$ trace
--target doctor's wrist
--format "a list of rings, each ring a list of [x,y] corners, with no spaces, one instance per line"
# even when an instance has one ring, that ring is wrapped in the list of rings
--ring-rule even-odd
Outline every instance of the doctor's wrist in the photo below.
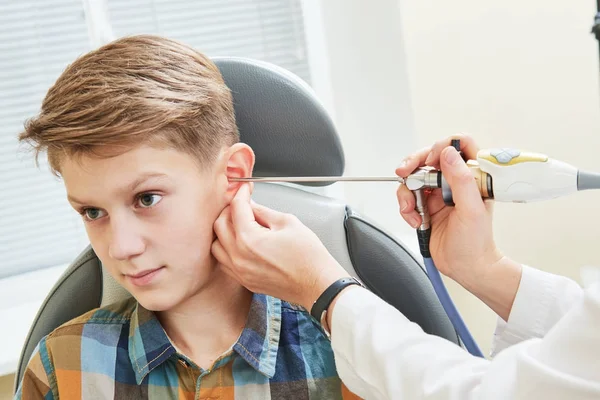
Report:
[[[300,302],[303,307],[310,312],[315,302],[333,283],[342,278],[350,277],[350,274],[336,262],[332,263],[322,267],[322,268],[317,276],[309,282],[308,286],[303,291],[303,297]]]
[[[522,264],[518,263],[507,257],[504,256],[495,262],[489,265],[485,265],[483,271],[475,278],[464,283],[459,282],[462,286],[492,309],[499,316],[507,322],[509,316],[519,287],[522,274]]]
[[[490,282],[490,272],[496,270],[505,257],[498,249],[493,249],[476,258],[475,257],[467,263],[461,260],[460,265],[455,268],[451,268],[448,277],[455,281],[471,293],[478,292],[485,289]]]

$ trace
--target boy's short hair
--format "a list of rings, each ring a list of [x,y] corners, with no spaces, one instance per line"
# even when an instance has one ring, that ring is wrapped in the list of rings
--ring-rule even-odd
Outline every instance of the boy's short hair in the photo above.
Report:
[[[119,39],[86,54],[68,66],[48,92],[43,101],[39,115],[27,121],[18,139],[32,144],[37,158],[40,152],[46,150],[50,167],[54,174],[59,175],[61,158],[82,155],[111,156],[126,151],[134,146],[144,144],[166,146],[186,152],[195,157],[202,167],[215,159],[221,146],[235,144],[239,139],[231,94],[215,64],[203,54],[177,41],[153,35],[138,35]]]

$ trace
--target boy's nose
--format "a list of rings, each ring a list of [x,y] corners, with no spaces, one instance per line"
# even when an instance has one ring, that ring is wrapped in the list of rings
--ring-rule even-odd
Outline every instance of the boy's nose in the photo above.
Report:
[[[111,239],[109,245],[109,256],[115,260],[124,261],[143,253],[145,249],[145,244],[141,234],[139,234],[135,228],[133,223],[114,223],[114,219],[111,223]]]

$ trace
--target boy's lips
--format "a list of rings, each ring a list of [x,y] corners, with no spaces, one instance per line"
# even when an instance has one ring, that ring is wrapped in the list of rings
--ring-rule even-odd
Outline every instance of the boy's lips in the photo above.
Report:
[[[159,268],[145,270],[137,273],[135,274],[124,274],[127,276],[133,278],[138,278],[142,277],[159,269],[163,267],[157,267]]]
[[[143,286],[149,284],[158,275],[160,271],[166,267],[162,266],[154,269],[145,270],[134,274],[125,274],[126,278],[133,284],[137,286]]]

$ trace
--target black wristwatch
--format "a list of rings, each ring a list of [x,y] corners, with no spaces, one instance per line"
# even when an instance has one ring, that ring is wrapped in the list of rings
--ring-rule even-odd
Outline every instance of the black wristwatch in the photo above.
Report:
[[[311,309],[311,314],[319,323],[323,324],[323,319],[324,315],[329,307],[334,298],[345,288],[351,285],[356,285],[363,286],[358,280],[353,277],[345,277],[336,281],[327,288],[319,297],[314,303]]]

